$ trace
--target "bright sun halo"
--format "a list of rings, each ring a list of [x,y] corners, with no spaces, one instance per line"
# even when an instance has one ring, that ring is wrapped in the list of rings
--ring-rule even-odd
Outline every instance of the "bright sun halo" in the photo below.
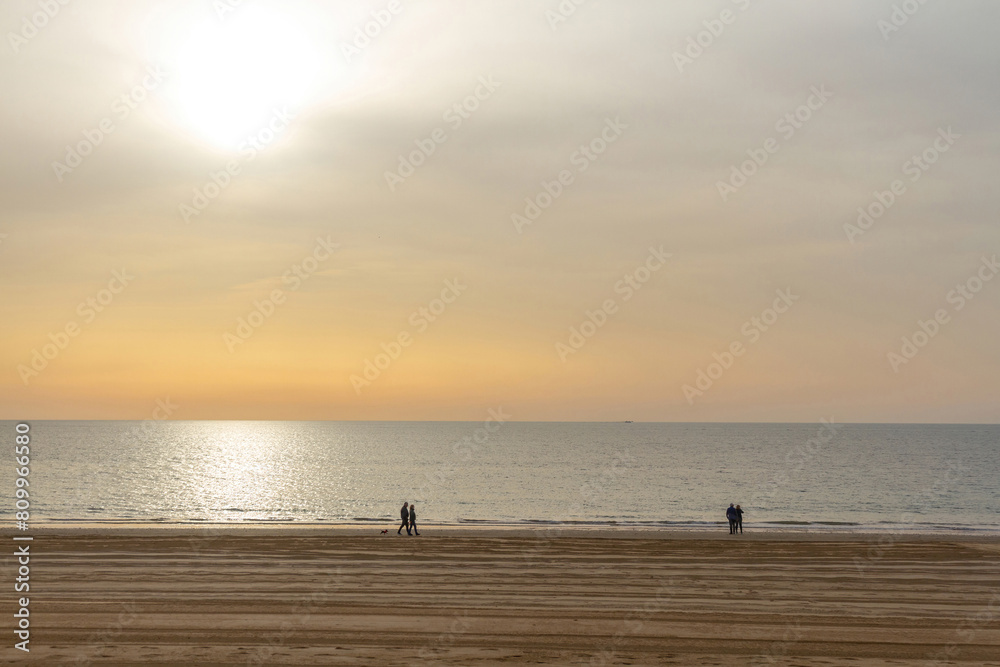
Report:
[[[263,8],[247,7],[222,20],[208,20],[194,28],[181,49],[174,69],[175,103],[180,116],[188,127],[208,142],[223,148],[235,149],[249,136],[264,127],[277,109],[286,108],[295,114],[303,102],[316,73],[317,57],[302,29],[283,15]]]

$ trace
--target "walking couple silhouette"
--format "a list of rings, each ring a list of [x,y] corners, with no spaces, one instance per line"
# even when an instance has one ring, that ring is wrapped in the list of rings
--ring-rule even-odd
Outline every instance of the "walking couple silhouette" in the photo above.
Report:
[[[415,505],[404,502],[400,512],[400,514],[402,521],[401,525],[397,531],[397,534],[401,534],[401,531],[405,528],[408,535],[421,535],[417,531]]]

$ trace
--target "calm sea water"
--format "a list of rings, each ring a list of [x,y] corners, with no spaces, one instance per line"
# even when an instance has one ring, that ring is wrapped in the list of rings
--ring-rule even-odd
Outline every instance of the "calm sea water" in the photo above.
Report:
[[[416,503],[421,523],[492,522],[496,523],[551,522],[693,526],[722,522],[729,502],[743,505],[747,529],[948,530],[1000,531],[1000,425],[845,425],[834,428],[805,424],[525,423],[489,424],[462,422],[208,422],[32,421],[31,499],[34,522],[105,521],[228,522],[300,521],[394,523],[403,500]],[[13,465],[5,465],[0,483],[7,507],[12,507]],[[13,444],[15,422],[3,422],[2,431]]]

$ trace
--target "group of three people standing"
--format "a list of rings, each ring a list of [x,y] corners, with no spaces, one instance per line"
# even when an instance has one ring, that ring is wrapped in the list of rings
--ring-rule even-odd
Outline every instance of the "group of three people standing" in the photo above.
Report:
[[[401,532],[405,527],[408,535],[416,534],[418,537],[421,533],[417,532],[415,505],[410,505],[406,502],[404,502],[400,514],[402,521],[401,527],[397,530],[397,534],[401,534]]]

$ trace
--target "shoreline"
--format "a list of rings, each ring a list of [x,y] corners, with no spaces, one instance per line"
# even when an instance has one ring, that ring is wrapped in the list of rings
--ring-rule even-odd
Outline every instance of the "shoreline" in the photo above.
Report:
[[[426,523],[417,525],[425,538],[466,537],[512,538],[545,540],[574,537],[612,539],[692,540],[816,542],[860,542],[873,543],[936,542],[1000,544],[1000,531],[986,530],[857,530],[833,528],[763,528],[746,525],[742,534],[730,535],[724,523],[716,528],[696,527],[624,526],[565,524],[440,524]],[[132,535],[165,536],[214,534],[239,536],[248,533],[279,536],[315,536],[329,533],[347,537],[394,537],[399,523],[295,522],[181,522],[110,522],[33,523],[28,531],[17,531],[10,525],[0,527],[0,534],[7,538],[19,536],[102,535],[128,536]],[[380,530],[390,530],[386,536]]]

